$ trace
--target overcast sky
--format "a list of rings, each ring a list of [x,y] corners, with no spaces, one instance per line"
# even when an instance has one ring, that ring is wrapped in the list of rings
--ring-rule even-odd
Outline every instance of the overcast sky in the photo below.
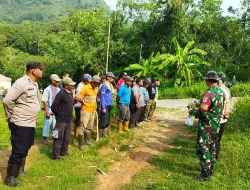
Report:
[[[223,2],[222,7],[224,11],[228,11],[226,10],[231,6],[233,6],[235,8],[239,7],[240,1],[242,0],[223,0]],[[116,6],[117,0],[105,0],[108,5],[114,10],[115,10]]]

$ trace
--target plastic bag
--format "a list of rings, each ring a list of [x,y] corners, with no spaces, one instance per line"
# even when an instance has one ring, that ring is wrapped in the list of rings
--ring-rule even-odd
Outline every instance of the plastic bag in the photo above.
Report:
[[[185,125],[188,126],[193,126],[194,124],[194,122],[192,118],[190,117],[188,117],[185,121]]]

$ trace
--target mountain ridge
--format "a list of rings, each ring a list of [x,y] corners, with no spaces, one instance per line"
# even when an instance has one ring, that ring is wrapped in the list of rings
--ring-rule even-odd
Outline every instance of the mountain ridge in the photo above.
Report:
[[[28,20],[36,22],[45,23],[57,20],[61,18],[68,17],[71,13],[73,11],[96,8],[98,5],[103,6],[106,11],[110,13],[110,9],[104,0],[0,0],[0,21],[8,23],[20,23],[25,20]]]

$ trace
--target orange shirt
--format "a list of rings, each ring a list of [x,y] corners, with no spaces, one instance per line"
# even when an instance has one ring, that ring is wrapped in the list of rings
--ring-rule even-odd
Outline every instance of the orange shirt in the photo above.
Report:
[[[89,84],[86,85],[81,89],[80,94],[80,98],[84,99],[83,100],[83,102],[82,111],[91,113],[95,112],[96,102],[97,90],[92,88],[93,87]]]

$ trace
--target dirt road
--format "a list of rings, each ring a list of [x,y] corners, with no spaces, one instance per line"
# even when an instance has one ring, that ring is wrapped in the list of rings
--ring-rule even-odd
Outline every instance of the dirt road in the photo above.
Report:
[[[156,156],[162,153],[163,150],[172,148],[171,142],[176,135],[189,135],[189,132],[184,125],[184,122],[188,112],[181,108],[180,110],[172,112],[166,111],[161,111],[157,113],[157,120],[153,121],[146,124],[141,128],[136,129],[135,132],[137,137],[139,136],[143,137],[144,141],[143,145],[138,147],[129,149],[128,155],[124,161],[114,163],[109,170],[105,175],[98,175],[98,181],[97,190],[109,190],[120,189],[122,185],[131,183],[133,176],[143,169],[148,167],[152,167],[150,163],[151,159]]]

